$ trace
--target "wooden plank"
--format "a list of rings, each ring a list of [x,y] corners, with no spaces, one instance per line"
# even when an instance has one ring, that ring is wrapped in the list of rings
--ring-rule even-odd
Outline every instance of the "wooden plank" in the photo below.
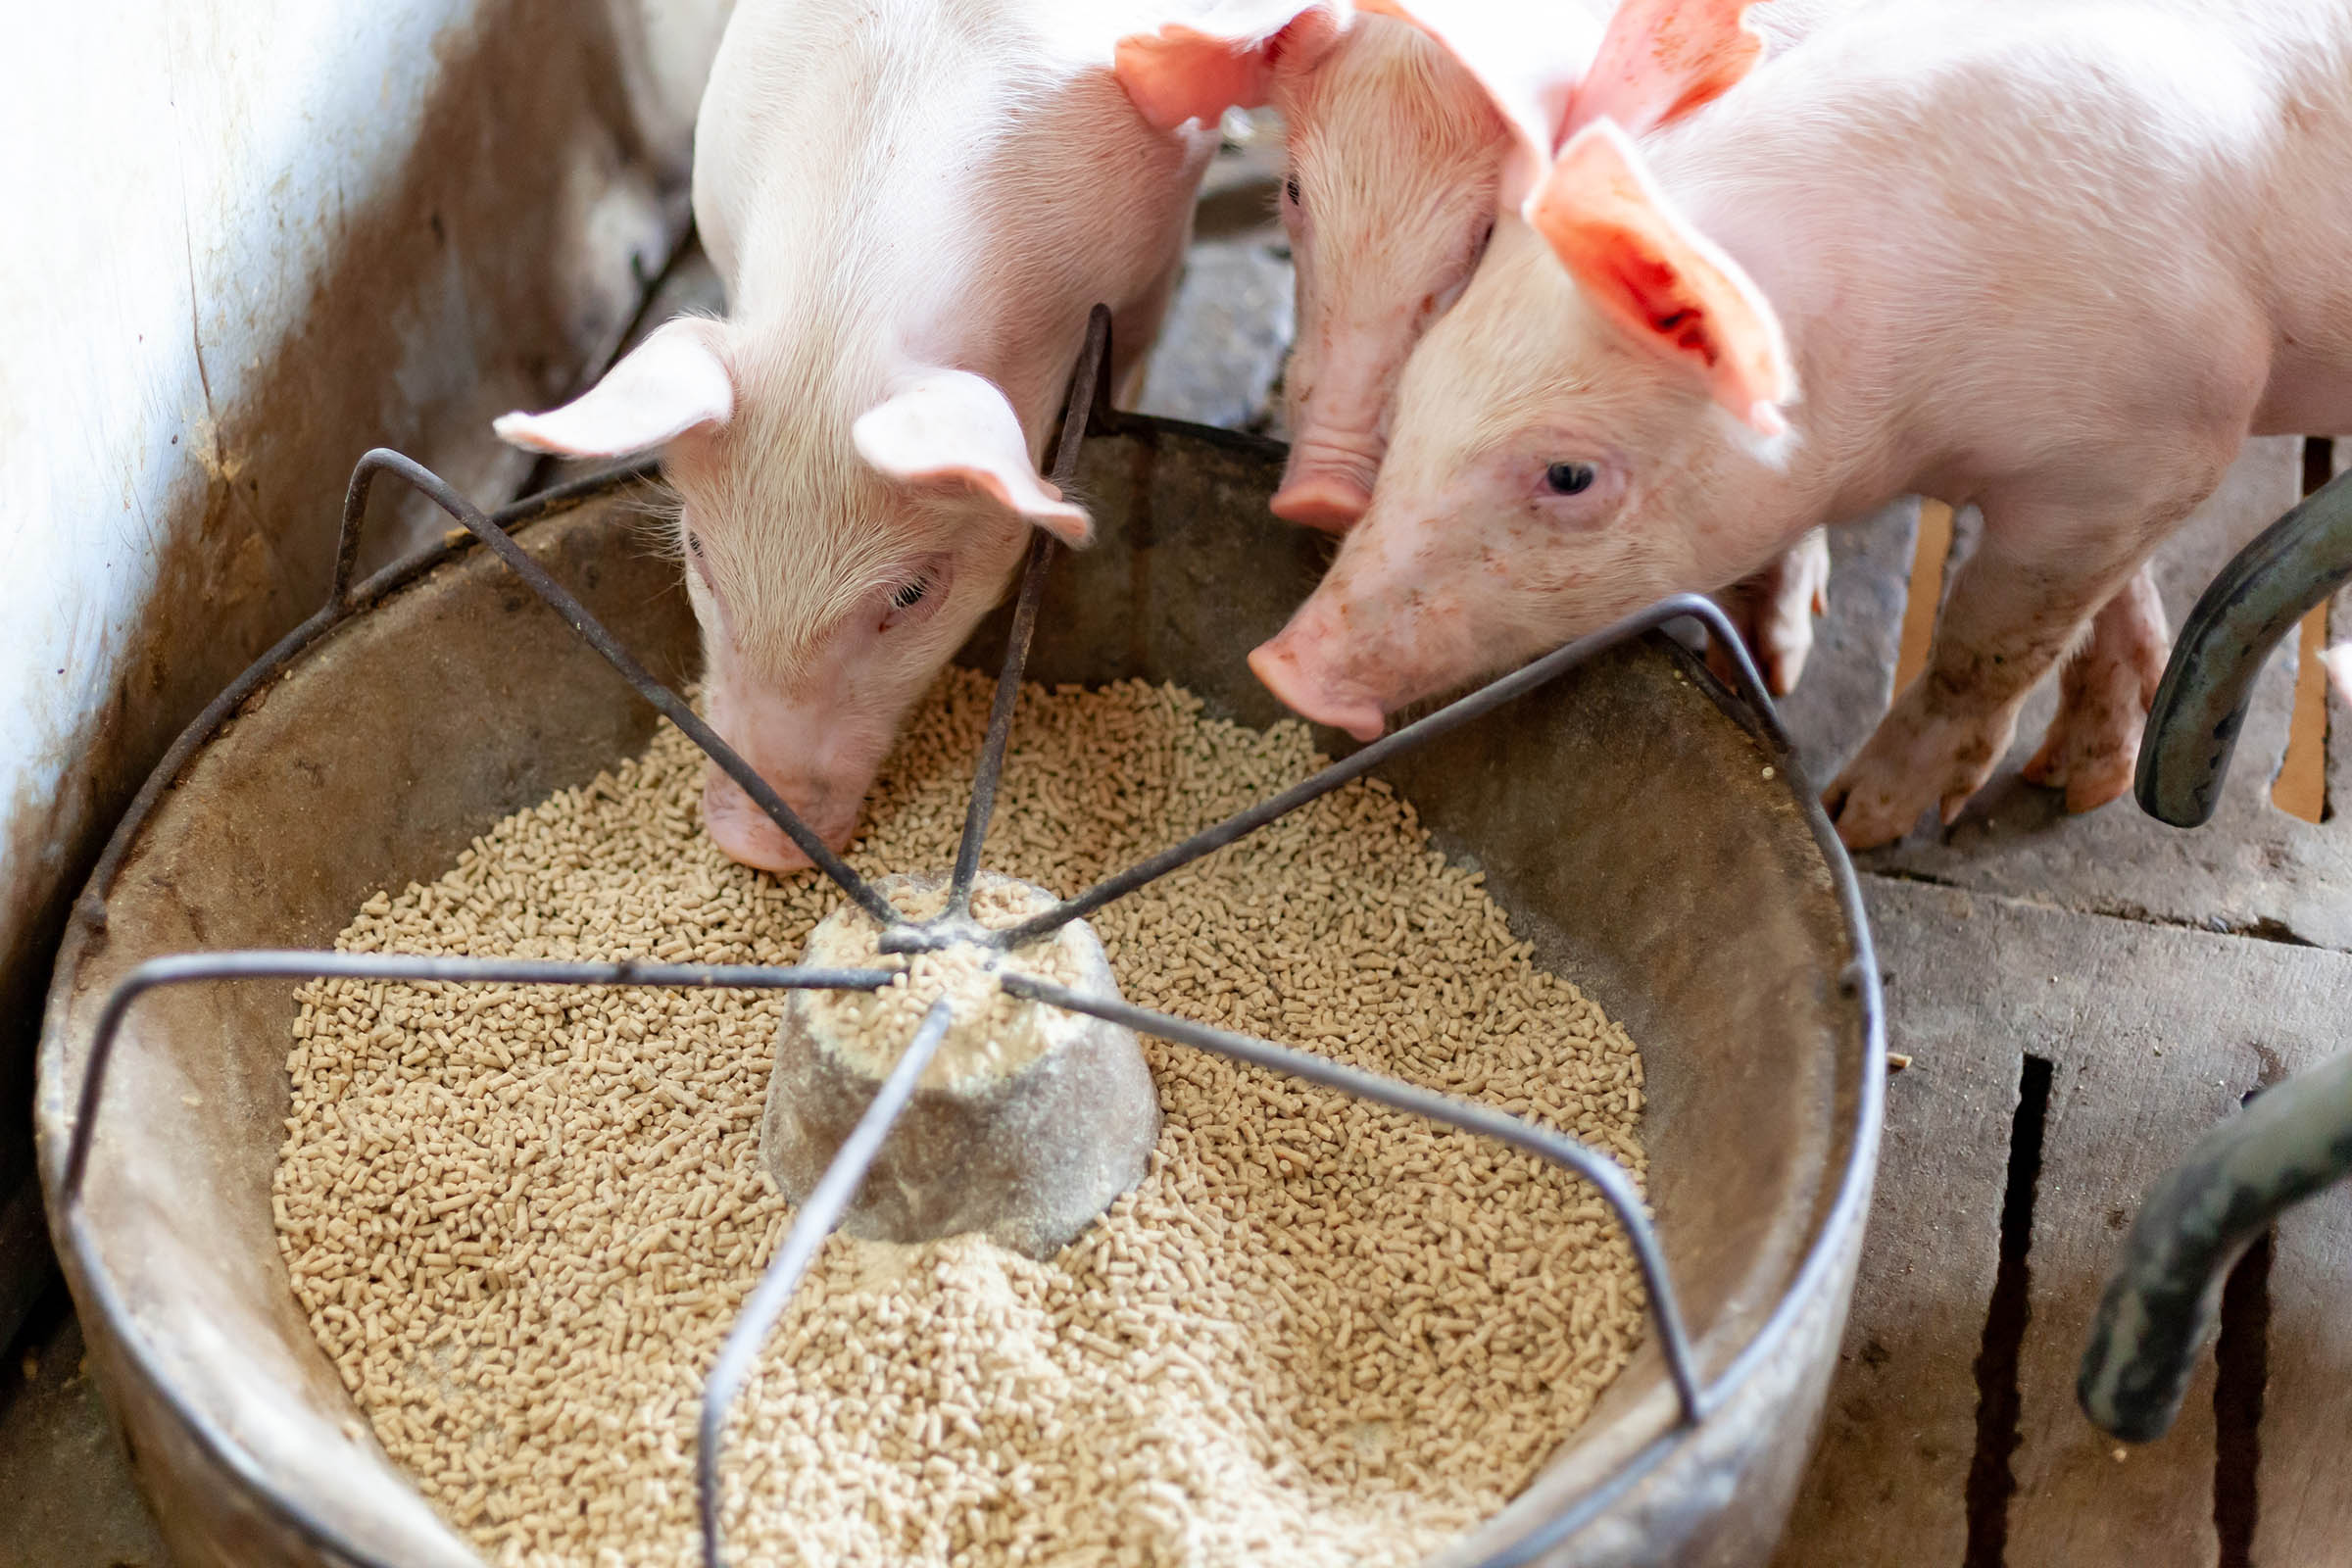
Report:
[[[2175,1430],[2145,1449],[2126,1450],[2086,1422],[2075,1400],[2075,1381],[2086,1332],[2127,1226],[2141,1198],[2208,1127],[2230,1115],[2256,1081],[2260,1066],[2205,1007],[2206,990],[2227,977],[2227,959],[2166,972],[2161,956],[2177,945],[2178,934],[2144,927],[2047,944],[2034,940],[2051,920],[2005,912],[1995,918],[2014,929],[2015,955],[2000,982],[2022,1002],[2016,1020],[2027,1049],[2051,1059],[2053,1071],[2030,1264],[2030,1314],[2019,1359],[2020,1416],[2008,1560],[2100,1568],[2155,1563],[2209,1564],[2219,1555],[2212,1508],[2215,1445],[2212,1360],[2202,1359]]]
[[[1838,1368],[1825,1409],[1820,1446],[1799,1494],[1777,1568],[1912,1568],[1960,1564],[1967,1542],[1965,1487],[1976,1445],[1978,1393],[1974,1370],[1997,1264],[2008,1150],[2018,1092],[2021,1056],[2015,1040],[1984,1026],[1979,977],[1943,958],[1946,928],[1969,920],[1980,900],[1968,894],[1870,879],[1866,890],[1882,966],[1887,973],[1888,1041],[1914,1063],[1890,1079],[1880,1177]]]
[[[2031,1313],[2020,1356],[2021,1414],[2007,1561],[2082,1567],[2213,1562],[2214,1372],[2208,1355],[2173,1434],[2121,1459],[2075,1406],[2074,1381],[2088,1323],[2130,1219],[2156,1179],[2258,1085],[2341,1047],[2342,1019],[2352,1015],[2352,957],[2318,951],[1983,899],[1965,921],[1946,921],[1939,960],[1976,993],[1976,1024],[2050,1060],[2053,1074],[2029,1263]],[[2339,1208],[2292,1218],[2273,1277],[2293,1294],[2293,1348],[2275,1316],[2271,1401],[2262,1446],[2289,1468],[2290,1527],[2322,1529],[2335,1557],[2283,1562],[2340,1561],[2344,1534],[2332,1532],[2352,1485],[2339,1460],[2352,1384],[2321,1375],[2352,1347],[2352,1316],[2342,1312],[2343,1250],[2311,1250],[2307,1231],[2344,1222]],[[1879,922],[1893,930],[1892,906],[1935,906],[1950,895],[1917,888],[1873,897]]]
[[[2325,673],[2316,656],[2326,647],[2327,608],[2324,604],[2307,612],[2292,635],[2295,651],[2293,710],[2288,747],[2271,794],[2275,807],[2311,822],[2323,821],[2327,788],[2326,739],[2328,695]]]
[[[1899,692],[1926,669],[1933,643],[1933,631],[1941,607],[1941,589],[1948,576],[1957,522],[1952,507],[1942,502],[1921,502],[1910,595],[1904,611],[1894,687]]]
[[[2076,1407],[2073,1385],[2088,1322],[2127,1227],[2151,1184],[2249,1090],[2342,1049],[2342,1019],[2352,1016],[2352,957],[2325,951],[2060,910],[1940,887],[1872,878],[1865,886],[1888,985],[1890,1037],[1915,1062],[1892,1082],[1879,1198],[1823,1438],[1778,1561],[1781,1566],[1961,1563],[1978,1397],[1974,1370],[1993,1277],[2019,1058],[2030,1052],[2053,1064],[2029,1263],[2031,1311],[2019,1356],[2020,1422],[2004,1560],[2018,1568],[2200,1568],[2215,1561],[2213,1369],[2209,1348],[2177,1431],[2122,1460]],[[2335,1568],[2352,1534],[2352,1468],[2341,1460],[2352,1404],[2352,1196],[2338,1190],[2282,1222],[2271,1273],[2270,1379],[2261,1442],[2255,1568]]]
[[[2327,746],[2328,756],[2328,799],[2340,820],[2339,827],[2352,820],[2352,710],[2339,701],[2329,702]],[[2330,609],[2329,643],[2352,641],[2352,586],[2338,592]],[[2352,436],[2336,436],[2332,445],[2333,472],[2338,475],[2352,470]]]
[[[2333,1568],[2352,1555],[2352,1465],[2345,1463],[2346,1436],[2352,1433],[2352,1190],[2339,1186],[2284,1215],[2277,1229],[2269,1278],[2268,1389],[2261,1432],[2253,1564],[2260,1568]],[[2352,833],[2352,710],[2333,701],[2326,708],[2328,804],[2337,814],[2334,830]],[[2266,1047],[2278,1057],[2278,1076],[2306,1070],[2345,1045],[2338,1003],[2338,1030],[2313,1038],[2275,1011],[2261,1021]],[[2329,611],[2329,641],[2352,639],[2352,587],[2338,593]],[[2333,440],[2332,472],[2352,472],[2352,436]],[[2296,996],[2300,1010],[2325,999]],[[2352,887],[2338,885],[2337,895],[2352,904]]]
[[[2269,1280],[2268,1386],[2260,1439],[2256,1529],[2252,1561],[2256,1568],[2337,1568],[2352,1556],[2352,1464],[2347,1440],[2352,1437],[2352,1189],[2338,1187],[2290,1211],[2278,1226]]]

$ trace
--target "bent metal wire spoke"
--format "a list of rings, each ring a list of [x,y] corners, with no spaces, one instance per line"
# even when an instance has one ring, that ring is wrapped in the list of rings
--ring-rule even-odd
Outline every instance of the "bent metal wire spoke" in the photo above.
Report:
[[[911,1040],[801,1207],[775,1256],[738,1315],[706,1380],[700,1418],[697,1471],[699,1505],[706,1568],[721,1568],[720,1461],[728,1410],[810,1262],[855,1195],[953,1022],[952,1006],[944,996],[931,1004]]]
[[[1055,537],[1041,527],[1032,541],[1002,666],[952,875],[946,913],[958,924],[969,914],[969,901],[1000,782],[1020,684],[1033,636],[1046,574],[1055,551]],[[1087,425],[1096,401],[1109,348],[1110,312],[1098,304],[1090,314],[1085,344],[1071,379],[1052,482],[1065,493],[1074,482]]]
[[[1711,600],[1679,595],[1544,656],[1276,795],[1009,929],[987,933],[969,919],[969,897],[1003,771],[1021,679],[1054,545],[1041,530],[1027,558],[945,909],[920,925],[909,921],[803,824],[787,804],[670,689],[655,678],[506,532],[509,528],[644,475],[644,466],[614,468],[485,514],[410,458],[379,448],[361,459],[348,488],[329,602],[216,700],[166,756],[103,855],[79,915],[102,929],[105,894],[160,793],[239,706],[327,632],[448,558],[447,547],[393,564],[355,586],[352,580],[368,495],[377,473],[392,473],[425,495],[496,555],[646,700],[732,777],[846,896],[880,921],[883,952],[897,956],[962,940],[1009,948],[1034,940],[1222,847],[1648,630],[1674,620],[1696,620],[1730,653],[1740,707],[1716,693],[1726,710],[1753,726],[1777,762],[1791,750],[1744,645]],[[1482,1561],[1479,1568],[1515,1568],[1572,1535],[1659,1465],[1748,1371],[1756,1346],[1703,1386],[1657,1233],[1631,1179],[1614,1160],[1573,1138],[1497,1110],[1298,1050],[1003,972],[1004,991],[1375,1102],[1506,1144],[1586,1178],[1618,1214],[1641,1269],[1678,1406],[1678,1419],[1544,1524]],[[108,996],[93,1031],[59,1201],[68,1227],[81,1227],[83,1181],[96,1147],[97,1112],[116,1045],[133,1002],[158,987],[241,978],[347,978],[415,982],[873,991],[895,979],[904,967],[838,969],[790,966],[609,963],[292,951],[173,955],[140,963]],[[945,1000],[933,1004],[908,1047],[813,1190],[740,1313],[706,1382],[696,1467],[706,1568],[721,1568],[721,1463],[726,1415],[799,1283],[864,1176],[954,1019]],[[1110,313],[1096,306],[1070,384],[1053,480],[1070,486],[1090,420],[1102,412]],[[257,1488],[296,1528],[349,1560],[369,1560],[266,1483]],[[207,1440],[232,1469],[250,1474],[254,1464],[231,1439]],[[147,1359],[134,1329],[122,1325],[127,1350]],[[1868,989],[1869,973],[1845,983]]]
[[[1662,1350],[1687,1422],[1701,1418],[1706,1405],[1657,1237],[1643,1215],[1641,1194],[1620,1164],[1576,1140],[1478,1102],[1467,1102],[1305,1052],[1112,1000],[1094,997],[1019,973],[1000,973],[1000,988],[1009,995],[1100,1018],[1142,1033],[1297,1078],[1508,1144],[1584,1178],[1598,1191],[1625,1225],[1664,1333]]]
[[[886,927],[899,922],[898,911],[811,831],[767,781],[708,725],[681,697],[643,668],[611,632],[506,533],[443,480],[409,458],[384,448],[364,455],[352,480],[345,511],[345,538],[338,555],[338,577],[344,575],[346,560],[356,553],[355,530],[376,474],[389,471],[406,481],[460,522],[507,564],[644,699],[686,735],[745,792],[809,860],[855,902]]]
[[[75,1205],[95,1138],[100,1099],[117,1037],[131,1005],[147,992],[167,986],[227,980],[272,978],[315,979],[342,978],[409,983],[514,984],[687,989],[822,989],[875,991],[897,977],[892,970],[760,965],[684,965],[631,960],[593,962],[297,950],[239,950],[172,955],[146,960],[124,977],[108,996],[94,1029],[61,1186],[61,1204]]]
[[[356,467],[346,499],[329,594],[323,606],[274,644],[210,702],[172,742],[132,800],[100,856],[74,913],[92,932],[103,931],[107,922],[104,900],[137,832],[188,761],[258,690],[283,672],[302,654],[344,621],[370,609],[453,557],[463,544],[449,540],[397,561],[353,585],[366,490]],[[520,499],[488,514],[489,523],[503,533],[649,478],[656,469],[654,459],[612,466]],[[363,507],[354,508],[354,491]],[[469,545],[472,535],[459,536]]]
[[[1701,595],[1679,594],[1562,647],[1375,742],[1268,800],[1249,808],[1032,918],[990,935],[989,940],[1005,948],[1027,944],[1231,843],[1367,773],[1396,756],[1415,749],[1517,698],[1613,647],[1676,619],[1697,620],[1731,654],[1738,689],[1763,726],[1768,740],[1779,752],[1792,749],[1742,641],[1719,607]]]

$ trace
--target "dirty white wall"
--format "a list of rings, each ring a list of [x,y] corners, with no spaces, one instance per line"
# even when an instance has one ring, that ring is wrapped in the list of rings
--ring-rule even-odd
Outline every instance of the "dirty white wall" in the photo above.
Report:
[[[400,446],[490,503],[511,496],[529,468],[487,438],[491,414],[558,399],[608,354],[684,232],[692,115],[728,0],[76,0],[16,10],[9,29],[10,86],[0,111],[0,1343],[46,1267],[29,1154],[29,1070],[42,990],[67,906],[114,820],[163,749],[205,701],[322,599],[343,476],[369,445]]]

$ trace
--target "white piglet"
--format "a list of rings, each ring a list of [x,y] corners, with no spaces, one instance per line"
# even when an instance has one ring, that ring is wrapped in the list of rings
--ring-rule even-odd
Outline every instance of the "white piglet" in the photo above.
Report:
[[[1466,285],[1491,230],[1511,129],[1477,79],[1427,34],[1406,23],[1341,0],[1236,0],[1202,16],[1120,40],[1117,76],[1146,118],[1170,128],[1191,120],[1213,124],[1229,107],[1275,106],[1286,127],[1288,163],[1280,208],[1295,261],[1298,327],[1283,383],[1292,448],[1283,483],[1272,504],[1277,516],[1342,532],[1367,505],[1385,445],[1388,402],[1415,341]],[[1556,24],[1527,35],[1528,79],[1580,80],[1597,46],[1608,0],[1570,0],[1556,7]]]
[[[1826,795],[1848,845],[1899,837],[1932,805],[1950,820],[2005,753],[2026,692],[2072,650],[2057,714],[2028,773],[2085,809],[2125,790],[2168,639],[2145,560],[2216,484],[2249,433],[2352,429],[2352,7],[2343,0],[1880,0],[1757,70],[1703,110],[1634,142],[1606,119],[1578,126],[1523,203],[1503,216],[1480,271],[1407,365],[1374,499],[1318,591],[1251,664],[1299,712],[1369,736],[1393,710],[1592,630],[1674,590],[1714,591],[1752,572],[1809,530],[1914,492],[1983,509],[1983,542],[1952,582],[1927,668]]]
[[[1775,54],[1862,0],[1776,0],[1753,7],[1755,38],[1734,30],[1704,60],[1678,73],[1672,96],[1643,98],[1634,62],[1603,57],[1604,36],[1622,46],[1715,8],[1736,18],[1748,0],[1630,0],[1612,28],[1610,0],[1419,0],[1410,8],[1461,43],[1460,59],[1382,0],[1231,0],[1209,12],[1119,42],[1118,78],[1147,118],[1163,126],[1215,122],[1228,107],[1274,106],[1286,125],[1288,165],[1279,207],[1295,258],[1297,333],[1283,380],[1291,454],[1272,511],[1287,519],[1338,534],[1363,515],[1388,441],[1391,405],[1406,360],[1428,326],[1459,297],[1490,239],[1508,168],[1510,206],[1530,189],[1580,93],[1639,130],[1690,113],[1740,77],[1756,49]],[[1823,608],[1830,556],[1818,532],[1724,597],[1779,692],[1792,689],[1811,645],[1811,617]]]
[[[1108,0],[740,0],[720,47],[697,124],[694,207],[699,232],[727,289],[728,317],[667,323],[569,406],[497,421],[506,440],[570,456],[618,456],[659,448],[679,499],[688,589],[703,632],[710,721],[831,846],[845,844],[902,717],[1006,586],[1033,525],[1083,544],[1088,514],[1042,479],[1037,462],[1095,302],[1113,308],[1114,387],[1128,383],[1154,336],[1189,238],[1193,194],[1214,137],[1200,128],[1155,128],[1135,112],[1110,72],[1114,40],[1168,14]],[[712,768],[705,792],[706,826],[727,855],[782,870],[807,861],[730,779]]]

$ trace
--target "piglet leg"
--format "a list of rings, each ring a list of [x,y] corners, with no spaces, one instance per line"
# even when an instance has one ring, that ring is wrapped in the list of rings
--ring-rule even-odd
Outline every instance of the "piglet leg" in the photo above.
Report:
[[[1816,527],[1785,555],[1749,578],[1715,596],[1745,641],[1773,696],[1784,697],[1794,691],[1813,643],[1813,617],[1828,612],[1827,591],[1831,561],[1826,529]],[[1731,662],[1724,649],[1710,645],[1707,656],[1710,669],[1729,685],[1732,679]]]
[[[2023,516],[1998,517],[1987,503],[1984,541],[1957,574],[1939,621],[1928,670],[1901,694],[1865,746],[1823,797],[1848,848],[1868,848],[1902,837],[1930,805],[1939,806],[1943,821],[1951,822],[2007,751],[2025,696],[2076,641],[2089,617],[2135,577],[2143,541],[2150,546],[2161,530],[2117,529],[2132,555],[2118,562],[2088,543],[2101,535],[2079,527],[2035,528]],[[2101,727],[2086,720],[2082,727],[2088,746]],[[2127,630],[2144,641],[2145,626],[2119,625],[2116,636]],[[2129,595],[2119,617],[2142,612]],[[2128,664],[2119,648],[2109,661]]]
[[[2149,568],[2144,565],[2095,615],[2088,640],[2063,670],[2059,707],[2024,775],[2033,784],[2064,789],[2067,811],[2084,812],[2123,795],[2132,784],[2145,719],[2162,677],[2170,649],[2164,611]]]

